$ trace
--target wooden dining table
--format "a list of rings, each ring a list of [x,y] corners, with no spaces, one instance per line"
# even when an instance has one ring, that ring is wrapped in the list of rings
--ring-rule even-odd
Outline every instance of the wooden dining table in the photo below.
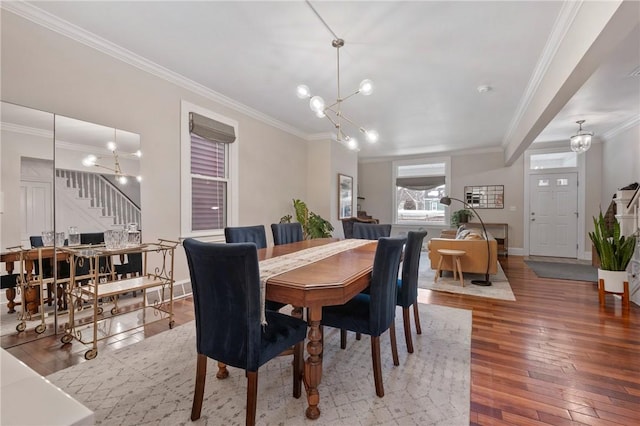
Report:
[[[377,241],[371,241],[370,243],[345,251],[269,278],[266,283],[266,298],[269,300],[289,304],[294,307],[293,316],[302,317],[302,308],[308,308],[308,341],[306,347],[308,355],[304,362],[304,380],[308,403],[305,415],[310,419],[317,419],[320,415],[320,395],[318,389],[322,376],[322,358],[323,346],[321,330],[322,310],[323,306],[344,304],[367,287],[370,281]],[[295,243],[276,246],[258,250],[259,259],[263,260],[338,241],[337,239],[313,239]]]

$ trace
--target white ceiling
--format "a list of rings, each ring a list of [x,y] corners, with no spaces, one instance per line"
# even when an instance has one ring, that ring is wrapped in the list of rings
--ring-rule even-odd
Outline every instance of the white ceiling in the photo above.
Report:
[[[313,6],[346,46],[340,50],[342,96],[353,90],[363,78],[372,78],[376,89],[370,97],[356,96],[344,102],[343,112],[361,126],[378,130],[381,140],[373,146],[361,141],[361,158],[501,147],[564,5],[560,1],[389,2],[312,2]],[[333,36],[305,2],[29,2],[64,20],[277,121],[310,139],[335,130],[328,120],[316,118],[306,104],[295,96],[296,85],[304,83],[330,103],[336,98],[336,49],[330,46]],[[576,119],[586,119],[585,128],[599,135],[640,116],[640,78],[628,75],[640,66],[640,26],[602,65],[539,136],[540,141],[565,140],[577,131]],[[483,84],[493,89],[481,95],[476,89]],[[347,133],[357,137],[357,130],[346,127]]]

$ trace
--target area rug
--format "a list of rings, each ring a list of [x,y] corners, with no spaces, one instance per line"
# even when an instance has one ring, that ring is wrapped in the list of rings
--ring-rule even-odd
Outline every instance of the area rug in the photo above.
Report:
[[[597,268],[594,267],[588,264],[581,264],[525,260],[528,267],[532,269],[537,276],[541,278],[547,278],[580,281],[597,282]]]
[[[471,311],[438,306],[420,304],[422,335],[414,334],[414,354],[406,353],[400,309],[397,314],[396,325],[400,363],[398,367],[393,366],[388,334],[382,336],[381,353],[385,396],[379,399],[375,394],[369,338],[365,336],[358,342],[350,332],[346,351],[339,348],[339,330],[325,328],[322,381],[319,388],[321,417],[316,421],[307,420],[304,413],[307,406],[306,397],[295,399],[291,396],[291,356],[279,357],[269,362],[259,370],[257,413],[257,425],[362,425],[385,424],[420,425],[468,425],[470,418],[470,365]],[[194,321],[127,347],[114,351],[104,350],[94,359],[49,375],[48,379],[95,412],[96,424],[111,425],[174,425],[189,424],[195,377],[195,332]],[[243,370],[229,368],[230,376],[227,380],[216,380],[216,361],[209,360],[201,419],[196,424],[223,425],[241,425],[245,423],[246,379]]]
[[[499,262],[497,274],[489,276],[492,286],[478,286],[470,283],[473,280],[484,280],[486,275],[482,274],[463,273],[463,276],[465,284],[463,288],[458,279],[454,280],[451,272],[445,271],[442,277],[438,278],[438,283],[434,282],[435,274],[435,270],[431,270],[428,253],[422,252],[419,270],[418,287],[424,289],[475,296],[512,301],[516,300],[507,278]]]

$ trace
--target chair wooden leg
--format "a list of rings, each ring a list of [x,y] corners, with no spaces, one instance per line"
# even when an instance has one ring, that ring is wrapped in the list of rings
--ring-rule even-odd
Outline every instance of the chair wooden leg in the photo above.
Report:
[[[394,365],[394,366],[398,366],[399,365],[399,361],[397,348],[397,344],[395,328],[395,320],[394,320],[391,325],[389,329],[390,340],[392,351],[392,357]]]
[[[224,379],[228,378],[229,374],[225,364],[221,362],[217,362],[218,367],[218,371],[216,374],[216,378],[219,379]]]
[[[384,397],[384,389],[382,380],[381,367],[380,344],[379,336],[371,336],[371,346],[372,358],[374,374],[374,379],[376,391],[376,395],[379,397]]]
[[[408,353],[413,353],[414,351],[412,340],[411,331],[409,308],[403,307],[403,319],[404,331],[407,349]]]
[[[192,405],[191,420],[194,421],[199,419],[201,415],[201,410],[202,406],[204,389],[205,385],[207,364],[207,357],[202,354],[198,354],[197,357],[196,378],[193,402]]]
[[[293,397],[297,399],[301,397],[301,390],[302,376],[304,360],[304,353],[303,355],[304,347],[304,340],[294,345],[293,353],[294,351],[293,360]]]
[[[346,349],[346,347],[347,333],[345,329],[340,329],[340,348],[342,349]]]
[[[258,379],[258,371],[247,371],[247,388],[246,425],[251,426],[255,425],[256,411],[257,401]]]
[[[598,285],[599,297],[599,302],[600,306],[604,306],[605,304],[605,298],[604,285],[604,281],[603,279],[599,279]]]
[[[438,264],[434,278],[434,282],[438,283],[437,282],[439,277],[441,277],[441,275],[442,269],[441,269],[443,261],[444,256],[442,255],[441,254]]]
[[[417,301],[413,303],[414,318],[416,326],[416,330],[417,334],[422,334],[420,321],[419,314],[418,305]]]

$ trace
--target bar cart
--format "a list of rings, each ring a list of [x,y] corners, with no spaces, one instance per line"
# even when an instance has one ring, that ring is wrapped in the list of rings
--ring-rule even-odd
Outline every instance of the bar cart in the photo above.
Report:
[[[169,329],[173,327],[173,292],[174,280],[173,273],[175,248],[180,243],[161,239],[156,243],[143,244],[119,249],[107,249],[104,245],[71,247],[62,248],[69,256],[71,275],[67,291],[69,310],[69,318],[65,326],[65,333],[61,339],[62,343],[70,343],[75,337],[79,342],[92,347],[84,354],[87,361],[94,358],[98,355],[97,342],[108,337],[159,321],[168,320]],[[131,254],[142,254],[142,273],[138,276],[123,278],[116,273],[115,258]],[[142,322],[125,329],[118,328],[117,332],[111,332],[110,327],[106,324],[123,313],[128,313],[142,310]],[[143,300],[141,304],[122,313],[118,306],[118,298],[125,293],[142,291]],[[159,298],[150,304],[147,299],[147,293],[149,289],[157,290]],[[78,312],[90,309],[90,317],[84,319],[78,318]],[[147,310],[153,311],[154,320],[147,322]],[[112,305],[109,316],[104,314],[104,306]],[[88,274],[76,276],[76,271],[88,270]]]

